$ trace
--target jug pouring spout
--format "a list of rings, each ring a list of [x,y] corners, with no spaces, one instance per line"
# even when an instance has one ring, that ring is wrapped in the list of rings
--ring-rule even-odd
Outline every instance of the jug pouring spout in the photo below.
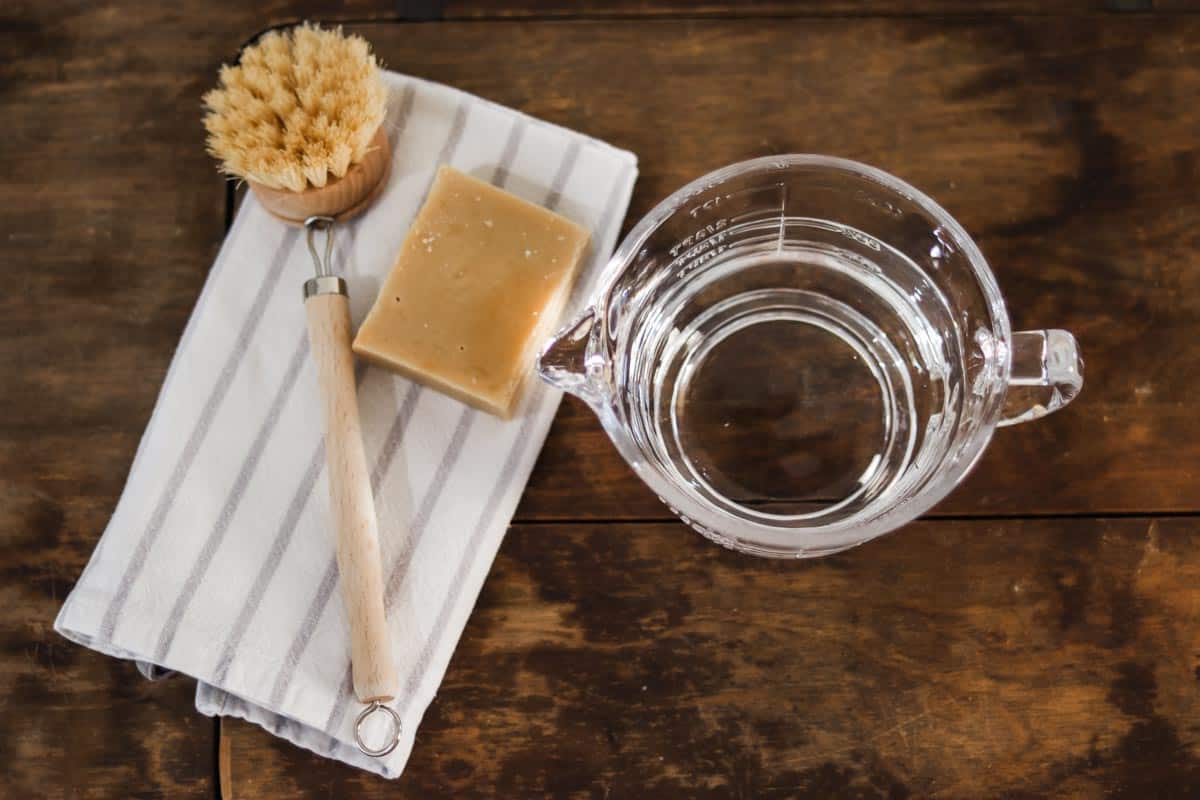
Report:
[[[609,363],[600,346],[598,318],[596,308],[588,308],[583,314],[557,333],[538,355],[536,368],[540,378],[548,384],[579,397],[594,408],[603,403],[609,393],[607,376],[609,369]]]

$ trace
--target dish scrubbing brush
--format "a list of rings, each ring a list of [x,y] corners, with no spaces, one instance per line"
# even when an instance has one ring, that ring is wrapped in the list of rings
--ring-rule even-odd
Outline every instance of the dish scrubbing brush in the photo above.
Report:
[[[268,33],[243,53],[239,64],[221,68],[220,87],[204,96],[209,149],[226,173],[245,179],[265,207],[283,221],[304,226],[316,274],[303,287],[309,335],[322,401],[324,444],[340,584],[349,632],[353,683],[357,698],[367,706],[355,720],[355,742],[367,756],[384,757],[399,744],[401,717],[386,705],[398,694],[397,675],[387,624],[377,523],[361,431],[354,372],[347,282],[332,272],[332,230],[337,219],[346,219],[364,209],[380,190],[391,161],[383,126],[387,92],[366,41],[306,24],[290,30]],[[378,711],[385,716],[386,738],[379,748],[366,745],[362,729]],[[316,236],[325,232],[324,252],[317,249]]]
[[[245,180],[264,206],[279,219],[298,225],[311,216],[328,216],[343,221],[364,210],[385,183],[391,155],[383,125],[388,95],[376,60],[364,38],[306,23],[290,29],[269,32],[243,51],[238,63],[221,67],[218,87],[204,96],[208,151],[220,162],[220,171]]]

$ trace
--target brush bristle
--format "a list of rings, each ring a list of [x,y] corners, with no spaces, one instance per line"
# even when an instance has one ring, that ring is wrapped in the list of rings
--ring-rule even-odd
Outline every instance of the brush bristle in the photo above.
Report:
[[[269,32],[243,52],[238,65],[221,67],[218,87],[204,96],[208,151],[219,160],[222,172],[273,188],[299,192],[343,176],[351,165],[362,160],[385,116],[387,92],[374,56],[363,38],[344,35],[340,27],[329,31],[307,23],[289,30]]]

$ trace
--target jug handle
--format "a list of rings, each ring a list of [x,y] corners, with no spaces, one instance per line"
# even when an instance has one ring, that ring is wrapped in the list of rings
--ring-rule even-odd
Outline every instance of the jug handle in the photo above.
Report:
[[[1002,416],[997,426],[1007,426],[1040,418],[1063,407],[1073,400],[1083,386],[1083,362],[1076,339],[1069,331],[1058,329],[1045,329],[1013,333],[1012,338],[1011,376]]]

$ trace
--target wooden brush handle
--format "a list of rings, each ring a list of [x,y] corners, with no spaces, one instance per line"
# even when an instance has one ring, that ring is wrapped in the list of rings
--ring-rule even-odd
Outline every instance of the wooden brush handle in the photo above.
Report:
[[[336,549],[342,594],[349,622],[354,686],[357,697],[362,703],[391,701],[397,693],[397,677],[386,623],[383,579],[375,510],[361,434],[351,347],[351,326],[347,296],[337,292],[313,294],[305,300],[312,355],[316,363],[324,411],[325,448],[333,516],[337,533]],[[343,285],[338,278],[319,279]]]

